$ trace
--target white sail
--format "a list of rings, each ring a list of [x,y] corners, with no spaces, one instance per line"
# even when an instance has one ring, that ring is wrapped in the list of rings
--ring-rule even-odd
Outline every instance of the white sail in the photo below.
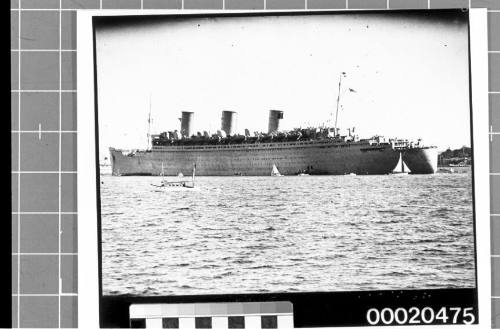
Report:
[[[196,165],[197,164],[193,163],[192,179],[193,188],[194,187],[195,175],[196,169]]]
[[[409,173],[410,171],[410,170],[404,162],[402,158],[402,153],[400,153],[400,157],[398,162],[394,169],[393,169],[392,173]]]
[[[278,170],[275,164],[273,164],[272,173],[271,171],[271,176],[282,176]]]

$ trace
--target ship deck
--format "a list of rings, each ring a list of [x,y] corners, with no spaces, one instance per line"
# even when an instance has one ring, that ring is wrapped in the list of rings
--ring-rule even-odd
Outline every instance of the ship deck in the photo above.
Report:
[[[212,144],[190,145],[154,145],[151,150],[155,152],[170,151],[201,150],[228,150],[235,149],[239,150],[244,149],[263,149],[284,148],[307,147],[309,146],[314,147],[341,147],[364,146],[364,147],[372,145],[388,145],[388,143],[382,143],[372,144],[367,141],[347,142],[332,140],[307,140],[309,141],[282,142],[260,143],[246,143],[224,144]]]

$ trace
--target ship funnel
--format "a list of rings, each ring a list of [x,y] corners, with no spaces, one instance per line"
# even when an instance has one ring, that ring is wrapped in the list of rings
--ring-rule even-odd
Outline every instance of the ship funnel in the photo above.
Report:
[[[235,133],[236,127],[236,121],[237,113],[233,111],[222,111],[221,124],[221,130],[226,132],[227,136],[233,135]]]
[[[182,112],[181,123],[181,136],[185,138],[189,138],[192,135],[193,131],[194,112],[188,112],[184,111]]]
[[[270,110],[269,112],[269,116],[268,131],[269,134],[275,132],[279,130],[279,123],[282,118],[283,120],[283,111],[274,110]]]

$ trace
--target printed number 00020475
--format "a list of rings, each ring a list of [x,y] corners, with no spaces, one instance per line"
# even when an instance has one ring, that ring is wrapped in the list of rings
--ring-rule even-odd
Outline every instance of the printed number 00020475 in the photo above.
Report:
[[[471,324],[475,322],[475,317],[472,306],[468,308],[454,307],[441,307],[436,313],[432,307],[425,307],[421,309],[416,307],[412,307],[408,310],[401,307],[396,309],[388,308],[384,308],[381,310],[374,308],[369,309],[366,314],[366,319],[370,325],[376,325],[380,323],[388,325],[391,324],[432,324],[430,323],[439,324],[455,324],[460,323],[467,324]]]

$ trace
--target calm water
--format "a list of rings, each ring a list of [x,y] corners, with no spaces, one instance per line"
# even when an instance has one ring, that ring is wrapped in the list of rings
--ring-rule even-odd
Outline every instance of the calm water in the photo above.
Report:
[[[159,182],[159,177],[122,177],[102,176],[103,289],[105,294],[178,295],[199,294],[398,289],[423,289],[457,287],[474,287],[474,263],[471,176],[466,174],[449,174],[393,176],[320,176],[284,177],[198,177],[196,189],[160,189],[149,184]]]

